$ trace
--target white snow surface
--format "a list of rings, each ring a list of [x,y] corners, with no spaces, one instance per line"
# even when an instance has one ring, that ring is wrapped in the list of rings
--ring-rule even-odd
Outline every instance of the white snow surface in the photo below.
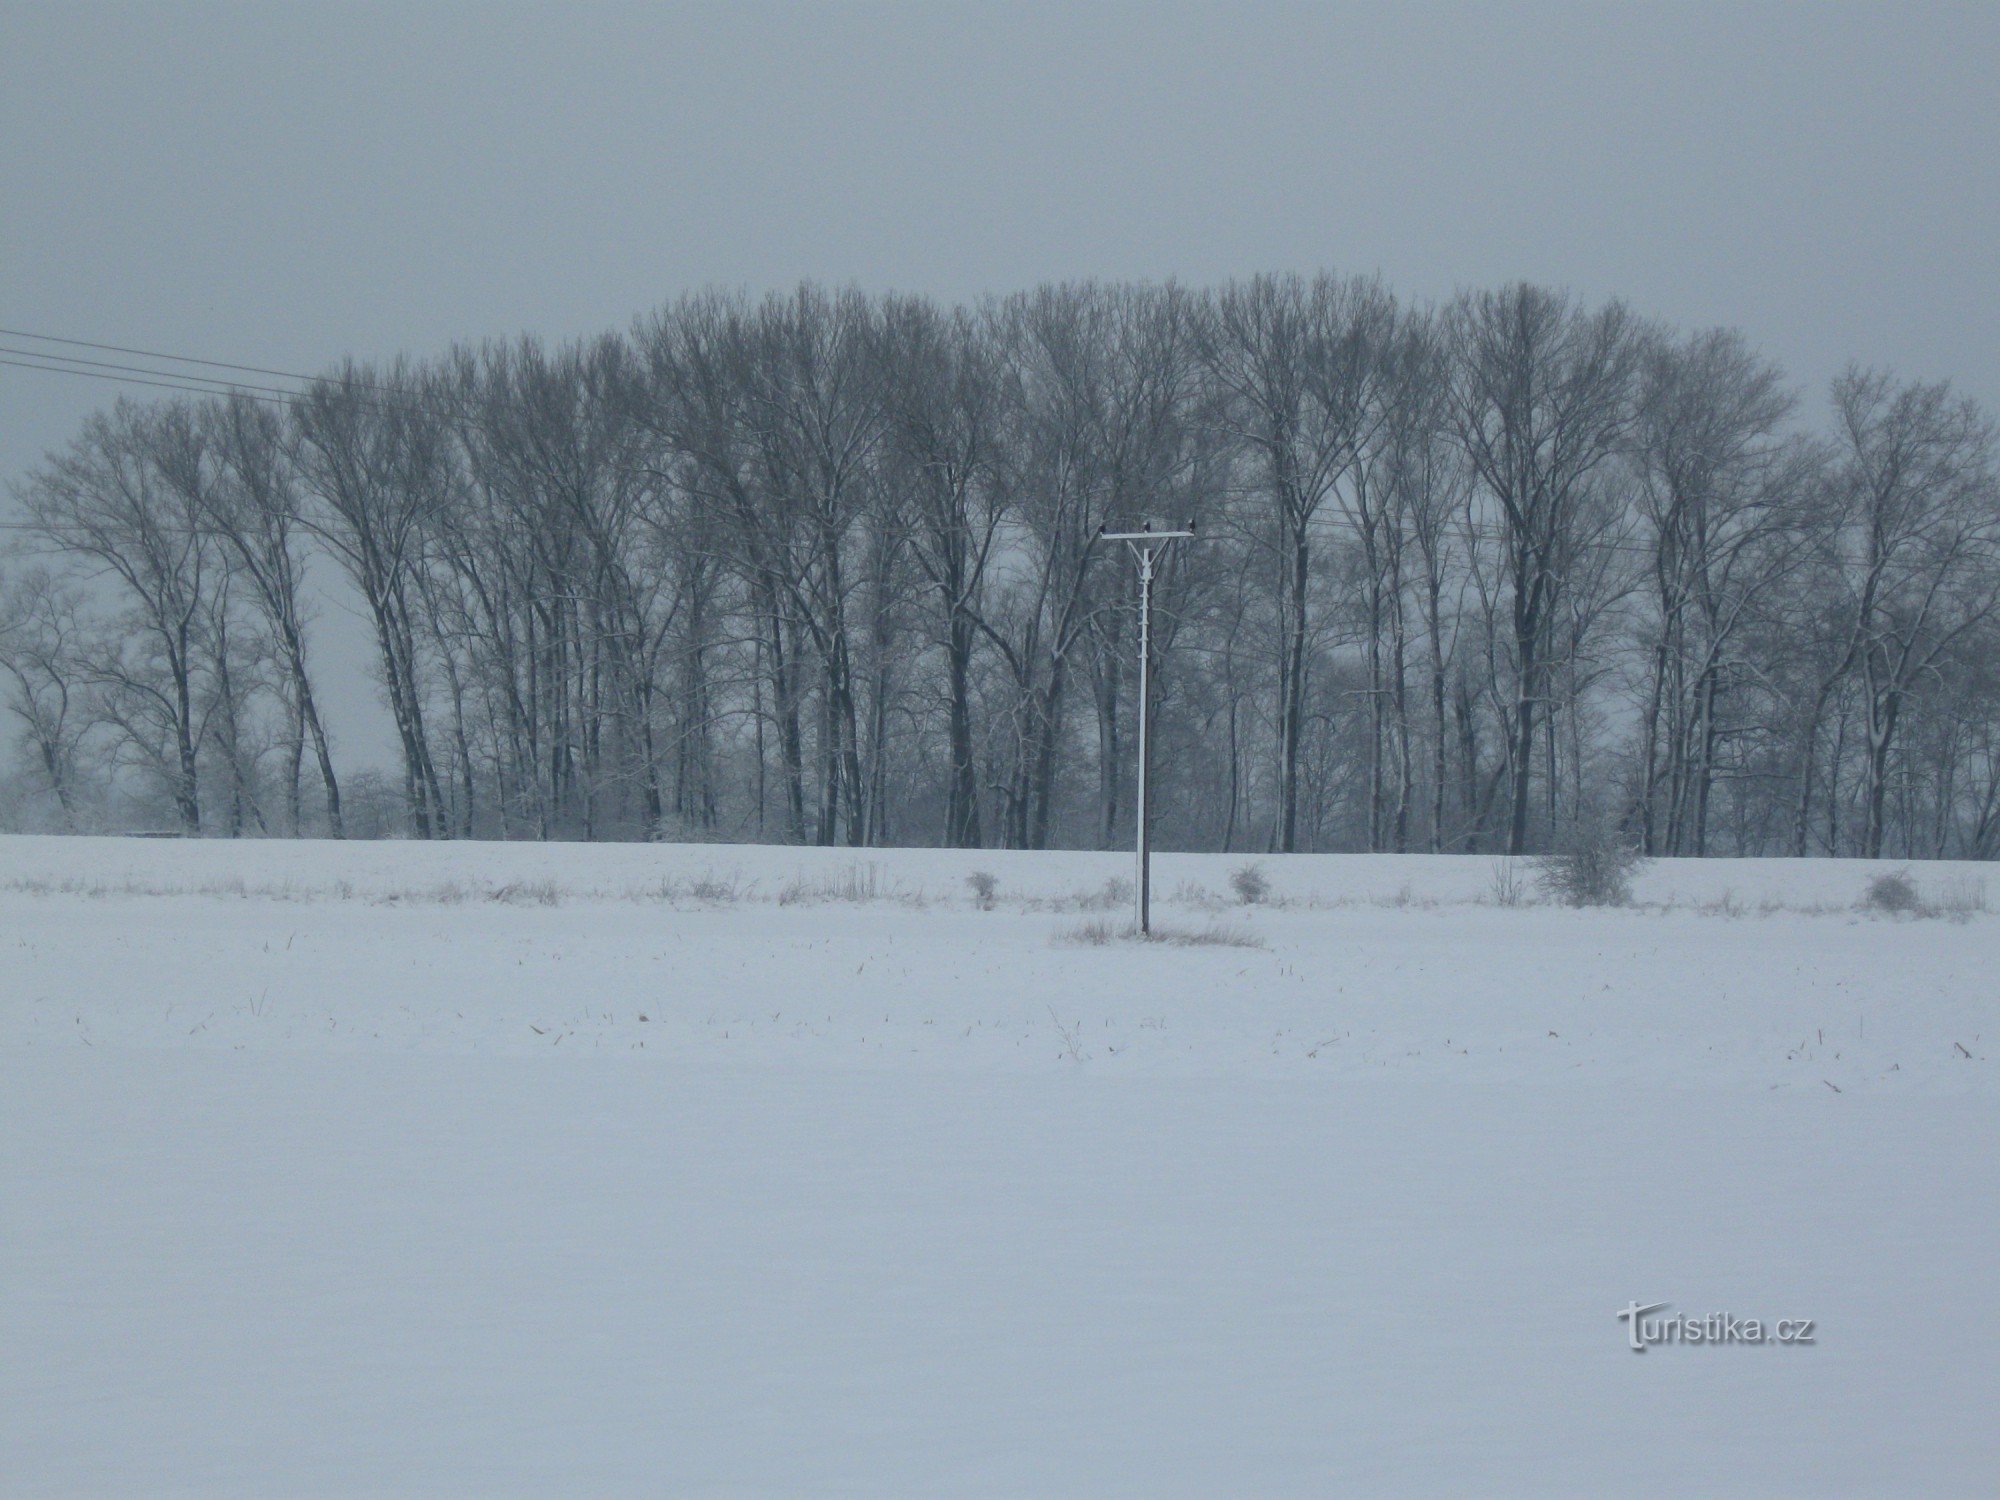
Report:
[[[1874,865],[1840,861],[1656,861],[1623,911],[1497,904],[1495,860],[1423,856],[1157,857],[1158,925],[1262,946],[1077,942],[1087,923],[1117,929],[1123,855],[720,847],[189,841],[0,837],[0,1494],[1095,1495],[1991,1494],[2000,1466],[1993,1260],[2000,1233],[2000,1123],[1994,1069],[2000,918],[1980,910],[1986,867],[1920,863],[1912,878],[1959,918],[1892,918],[1856,908]],[[1814,1344],[1629,1349],[1619,1308],[1665,1301],[1671,1314],[1816,1319]],[[1269,902],[1236,905],[1229,876],[1253,861],[1270,877]],[[972,899],[972,871],[997,878],[992,910]]]

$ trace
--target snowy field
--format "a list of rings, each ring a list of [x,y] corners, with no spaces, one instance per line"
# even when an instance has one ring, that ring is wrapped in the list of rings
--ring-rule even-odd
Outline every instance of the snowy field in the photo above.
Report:
[[[2000,1243],[2000,916],[1985,914],[1985,867],[1919,864],[1912,875],[1945,916],[1897,919],[1855,909],[1873,866],[1835,861],[1657,862],[1632,909],[1576,912],[1506,895],[1492,859],[1269,857],[1270,899],[1241,907],[1229,884],[1245,857],[1160,856],[1156,923],[1202,943],[1089,942],[1122,919],[1123,856],[702,847],[251,843],[0,838],[0,1494],[723,1494],[728,1495],[1991,1494],[2000,1469],[1995,1250]],[[1684,1315],[1815,1319],[1813,1343],[1631,1348],[1617,1310],[1637,1301]],[[998,882],[989,910],[966,885],[975,870]]]

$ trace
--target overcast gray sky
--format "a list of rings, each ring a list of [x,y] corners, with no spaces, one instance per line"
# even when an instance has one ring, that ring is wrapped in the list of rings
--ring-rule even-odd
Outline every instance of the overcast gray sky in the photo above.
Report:
[[[1682,323],[1739,325],[1815,398],[1848,358],[1954,382],[1992,407],[2000,397],[2000,5],[909,5],[31,4],[0,0],[0,326],[293,370],[527,330],[558,337],[623,326],[645,308],[705,282],[771,288],[807,277],[965,298],[1068,277],[1220,279],[1264,269],[1376,270],[1407,296],[1528,277]],[[116,388],[0,366],[0,481],[13,481]]]

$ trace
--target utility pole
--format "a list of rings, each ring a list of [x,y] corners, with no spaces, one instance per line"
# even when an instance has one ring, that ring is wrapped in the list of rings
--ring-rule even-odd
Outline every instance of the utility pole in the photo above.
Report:
[[[1184,530],[1155,531],[1148,522],[1140,532],[1111,533],[1100,526],[1097,540],[1126,543],[1137,563],[1139,588],[1139,692],[1135,835],[1136,851],[1135,911],[1137,930],[1142,936],[1150,933],[1150,873],[1149,734],[1152,704],[1150,684],[1150,614],[1156,555],[1174,541],[1194,538],[1194,523],[1190,520]]]

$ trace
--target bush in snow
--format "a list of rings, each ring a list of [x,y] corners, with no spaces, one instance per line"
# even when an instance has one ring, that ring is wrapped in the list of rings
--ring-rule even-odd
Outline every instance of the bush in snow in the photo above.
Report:
[[[1900,915],[1922,911],[1923,903],[1917,888],[1907,869],[1899,869],[1878,874],[1870,878],[1865,889],[1863,903],[1869,909]]]
[[[1240,902],[1247,905],[1261,904],[1269,895],[1269,880],[1261,866],[1254,863],[1237,868],[1230,876],[1230,884]]]
[[[998,886],[997,877],[987,871],[974,871],[966,877],[966,883],[973,893],[975,904],[980,910],[991,910],[994,904]]]
[[[1631,901],[1631,880],[1644,863],[1640,854],[1607,819],[1578,818],[1552,851],[1534,861],[1538,883],[1550,897],[1570,906],[1623,906]]]

